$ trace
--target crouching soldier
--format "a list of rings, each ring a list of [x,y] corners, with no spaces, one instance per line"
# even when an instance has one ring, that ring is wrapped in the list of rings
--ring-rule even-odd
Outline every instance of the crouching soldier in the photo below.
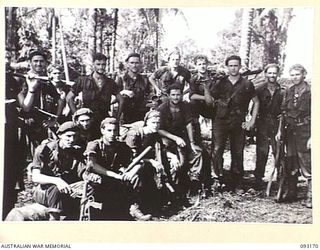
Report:
[[[285,173],[287,174],[288,188],[280,199],[287,201],[296,199],[297,193],[297,185],[299,169],[308,182],[308,186],[307,199],[304,205],[309,208],[312,208],[311,181],[311,102],[311,89],[309,84],[305,80],[307,72],[303,66],[299,64],[294,64],[289,71],[290,77],[293,84],[286,92],[284,98],[282,106],[283,114],[282,120],[280,122],[279,129],[275,139],[278,141],[283,137],[284,144],[287,149]]]
[[[192,114],[190,108],[190,106],[182,101],[182,92],[181,85],[173,84],[168,88],[169,100],[158,107],[161,115],[159,134],[164,137],[165,144],[169,151],[179,155],[179,165],[173,164],[171,169],[179,191],[180,195],[179,199],[182,205],[188,205],[188,201],[185,195],[189,188],[191,192],[195,194],[202,190],[202,184],[204,185],[206,196],[211,196],[211,178],[210,159],[208,153],[197,145],[196,146],[192,125]]]
[[[93,122],[93,112],[88,108],[81,108],[75,112],[73,116],[73,120],[76,125],[77,125],[78,129],[76,139],[76,145],[79,146],[85,151],[86,147],[88,143],[89,142],[99,138],[99,132],[94,130],[92,126]]]
[[[129,165],[132,159],[132,150],[123,142],[117,141],[116,137],[118,133],[118,128],[119,124],[115,118],[105,118],[101,123],[101,128],[102,138],[89,142],[86,150],[84,154],[88,159],[88,165],[91,169],[91,171],[101,176],[102,180],[102,184],[95,187],[95,200],[102,203],[102,211],[94,216],[91,217],[97,220],[129,220],[133,218],[137,220],[151,220],[151,214],[144,215],[140,209],[140,200],[141,202],[140,190],[143,186],[140,169],[141,165],[138,164],[129,169],[126,169]]]
[[[57,208],[62,210],[62,215],[66,216],[65,220],[77,220],[79,216],[80,202],[74,197],[78,194],[71,188],[70,184],[75,183],[81,180],[79,176],[82,174],[80,163],[84,163],[84,158],[78,148],[74,146],[75,135],[78,128],[70,121],[62,124],[57,131],[58,136],[58,140],[44,142],[36,148],[33,161],[30,165],[33,182],[40,184],[36,189],[35,194],[35,202],[39,203],[50,208]]]
[[[146,114],[143,122],[140,127],[133,127],[127,132],[126,143],[133,151],[135,156],[139,154],[151,145],[152,150],[145,155],[142,162],[142,169],[144,173],[144,177],[146,178],[145,183],[147,183],[148,187],[144,189],[143,197],[142,201],[146,209],[151,212],[159,212],[159,208],[169,200],[167,199],[173,198],[174,190],[171,182],[170,173],[170,166],[168,157],[172,157],[169,152],[166,151],[162,142],[162,139],[158,131],[160,123],[160,111],[152,110]]]

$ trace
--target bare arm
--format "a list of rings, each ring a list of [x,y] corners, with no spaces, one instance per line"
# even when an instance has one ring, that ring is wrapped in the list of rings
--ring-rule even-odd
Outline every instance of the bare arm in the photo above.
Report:
[[[155,90],[156,91],[156,95],[160,95],[159,96],[161,95],[161,91],[157,84],[157,81],[154,75],[154,72],[153,75],[152,73],[148,79]]]
[[[165,130],[162,129],[157,132],[162,136],[167,138],[175,142],[178,146],[183,147],[187,146],[186,145],[185,141],[181,138]]]
[[[256,96],[252,98],[253,103],[253,107],[251,120],[253,124],[253,126],[255,122],[259,111],[260,103],[260,102],[257,96]]]
[[[62,179],[59,177],[48,176],[43,174],[41,174],[40,169],[33,169],[32,172],[32,181],[41,184],[52,184],[56,185],[60,192],[63,193],[71,194],[72,192],[72,190],[68,183],[67,183]]]
[[[110,170],[106,170],[105,168],[98,164],[94,158],[95,157],[89,156],[88,164],[93,168],[90,169],[92,169],[94,173],[104,176],[107,176],[116,179],[122,179],[122,176],[120,174],[116,173],[115,172]]]
[[[28,91],[26,95],[24,96],[23,92],[18,95],[18,100],[20,105],[24,111],[29,112],[32,108],[34,101],[34,99],[35,93],[40,85],[40,81],[32,77],[36,76],[35,74],[31,73],[30,72],[27,78],[26,76],[26,82]]]
[[[68,104],[73,115],[76,111],[76,108],[74,100],[75,98],[75,94],[70,90],[66,97],[66,101]]]

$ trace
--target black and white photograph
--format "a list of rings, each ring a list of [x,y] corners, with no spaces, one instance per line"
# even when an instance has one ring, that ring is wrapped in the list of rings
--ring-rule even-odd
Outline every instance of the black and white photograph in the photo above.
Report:
[[[4,104],[5,110],[3,147],[4,153],[1,188],[2,196],[1,206],[3,222],[22,221],[67,221],[123,221],[132,223],[185,222],[287,224],[314,224],[312,193],[318,191],[312,187],[311,136],[311,89],[314,72],[314,8],[297,6],[277,7],[187,7],[165,8],[93,8],[16,7],[7,5],[4,9],[5,65]]]

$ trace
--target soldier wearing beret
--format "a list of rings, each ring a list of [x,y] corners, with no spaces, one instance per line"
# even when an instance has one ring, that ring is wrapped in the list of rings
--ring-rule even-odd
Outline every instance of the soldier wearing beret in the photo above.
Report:
[[[29,57],[31,69],[27,74],[26,80],[23,85],[21,91],[18,95],[19,104],[22,107],[25,120],[28,125],[27,132],[29,139],[35,146],[39,145],[41,141],[47,138],[47,129],[48,123],[45,122],[52,118],[42,112],[39,112],[38,109],[52,113],[56,113],[52,108],[57,105],[57,110],[61,110],[65,104],[65,102],[58,93],[52,83],[37,79],[40,76],[46,76],[46,55],[40,51],[31,52]]]
[[[83,151],[86,149],[87,143],[94,140],[99,138],[99,131],[94,130],[92,126],[93,122],[93,112],[88,108],[81,108],[75,112],[73,116],[73,120],[76,125],[77,125],[78,129],[77,135],[76,136],[76,140],[75,144],[79,146],[83,149]]]
[[[141,120],[142,120],[144,116],[147,111],[146,105],[148,97],[150,93],[150,86],[148,80],[141,75],[140,73],[142,66],[140,56],[138,53],[130,53],[127,57],[125,61],[126,62],[127,70],[124,75],[116,77],[116,82],[119,90],[122,97],[119,101],[119,105],[118,116],[123,115],[122,122],[126,124]]]
[[[79,213],[79,200],[72,198],[74,191],[69,184],[79,181],[81,176],[84,171],[80,164],[84,162],[84,158],[80,149],[74,145],[76,133],[78,129],[73,122],[69,121],[62,124],[57,131],[58,136],[58,140],[44,142],[36,148],[33,160],[29,167],[31,171],[32,181],[39,184],[35,192],[35,201],[45,206],[52,208],[57,208],[62,210],[62,215],[68,216],[65,219],[73,220],[78,219]]]

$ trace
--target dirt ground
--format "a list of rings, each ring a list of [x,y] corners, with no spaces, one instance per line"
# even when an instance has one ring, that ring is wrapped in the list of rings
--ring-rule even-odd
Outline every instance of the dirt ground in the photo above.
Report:
[[[196,204],[188,208],[182,210],[174,211],[155,218],[156,221],[185,221],[220,222],[275,223],[292,223],[303,224],[312,223],[312,209],[305,208],[301,203],[305,198],[307,189],[306,180],[300,176],[298,186],[298,200],[291,203],[277,203],[274,201],[278,186],[275,180],[272,185],[271,194],[268,198],[265,193],[265,188],[261,191],[256,191],[249,188],[254,179],[252,173],[255,167],[255,145],[250,145],[245,148],[244,156],[245,182],[247,185],[246,192],[241,194],[233,192],[222,192],[214,191],[214,196],[207,199],[201,199],[197,201],[198,196],[191,197],[191,202]],[[26,180],[26,189],[19,193],[16,206],[19,207],[33,202],[32,195],[33,184]],[[273,160],[270,154],[267,165],[265,176],[265,187],[267,184],[273,167]],[[230,167],[230,154],[227,150],[224,157],[226,170]]]

